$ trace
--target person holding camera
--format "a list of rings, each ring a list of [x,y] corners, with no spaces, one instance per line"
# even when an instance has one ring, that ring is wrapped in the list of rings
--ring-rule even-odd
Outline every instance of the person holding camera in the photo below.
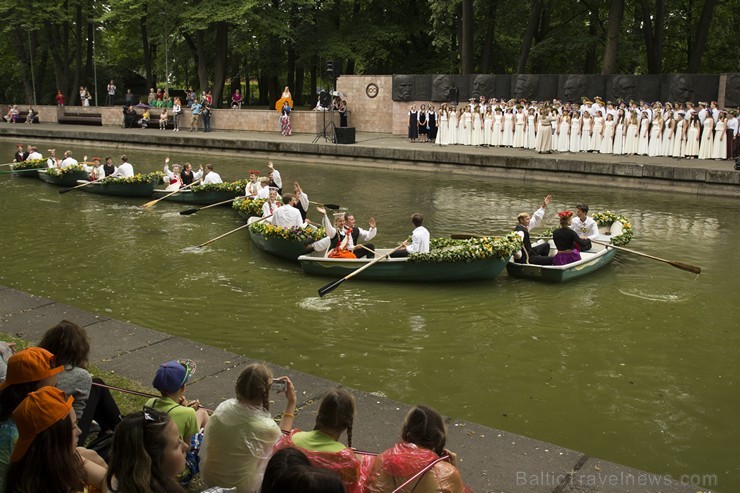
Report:
[[[206,427],[200,454],[201,477],[206,486],[236,487],[239,493],[259,491],[266,466],[275,445],[281,436],[283,431],[288,432],[292,429],[296,406],[296,392],[290,379],[286,376],[275,379],[267,366],[261,363],[252,363],[245,368],[236,380],[236,396],[221,403],[211,416]],[[286,395],[286,403],[279,425],[275,423],[270,413],[270,390]]]

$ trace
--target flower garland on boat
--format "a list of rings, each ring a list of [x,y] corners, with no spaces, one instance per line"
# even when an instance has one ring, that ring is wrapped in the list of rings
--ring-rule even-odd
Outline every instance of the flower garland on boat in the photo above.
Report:
[[[282,239],[291,241],[312,242],[319,240],[325,236],[325,232],[323,228],[316,228],[308,225],[305,229],[294,227],[289,229],[276,226],[266,221],[254,222],[248,228],[254,233],[261,234],[266,239]]]
[[[614,222],[620,222],[622,226],[622,234],[611,238],[611,244],[618,246],[625,246],[631,241],[634,231],[629,220],[621,214],[620,215],[608,210],[600,213],[592,213],[592,218],[595,220],[599,227],[611,227]]]
[[[13,170],[36,169],[44,168],[46,165],[46,159],[37,159],[35,160],[27,160],[17,163],[13,164],[12,168]]]
[[[232,204],[232,208],[245,216],[262,216],[262,207],[266,200],[267,199],[252,199],[248,200],[244,197],[240,197],[235,200]]]
[[[443,262],[447,263],[460,262],[470,262],[488,259],[495,259],[506,260],[517,250],[521,248],[522,242],[520,236],[513,232],[500,237],[488,237],[474,238],[463,240],[447,238],[435,238],[430,241],[430,253],[411,253],[408,258],[408,262]]]
[[[195,185],[190,187],[193,193],[204,192],[224,192],[243,193],[248,180],[240,180],[238,181],[221,183],[217,184]]]
[[[625,246],[631,241],[634,231],[629,220],[622,215],[608,210],[607,211],[596,213],[592,213],[591,216],[602,230],[603,233],[604,228],[610,227],[613,223],[619,221],[622,225],[622,234],[610,238],[611,244],[618,246]],[[548,237],[552,237],[553,232],[559,227],[555,226],[547,229],[540,233],[533,236]]]
[[[114,178],[106,177],[105,179],[99,180],[101,185],[122,184],[139,184],[152,182],[159,183],[164,176],[164,172],[156,171],[146,174],[142,174],[138,173],[131,177],[118,177]]]
[[[63,168],[51,168],[47,169],[47,175],[52,176],[59,176],[71,173],[84,172],[85,170],[83,166],[79,164],[74,165],[70,165]]]

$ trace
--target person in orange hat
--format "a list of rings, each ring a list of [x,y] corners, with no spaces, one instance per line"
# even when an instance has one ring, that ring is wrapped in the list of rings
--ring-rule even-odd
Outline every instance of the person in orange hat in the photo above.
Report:
[[[46,386],[56,386],[58,375],[63,370],[63,366],[57,366],[53,354],[42,348],[33,347],[21,351],[8,358],[6,379],[0,386],[0,478],[5,477],[5,472],[8,465],[11,453],[18,438],[18,429],[11,415],[16,408],[26,397],[29,393]]]
[[[72,404],[73,398],[65,396],[64,392],[54,387],[46,386],[28,395],[18,406],[13,413],[13,418],[18,427],[19,437],[10,459],[10,463],[5,480],[5,491],[10,492],[42,491],[52,493],[57,492],[61,493],[90,491],[90,486],[103,492],[103,483],[107,469],[101,459],[93,452],[75,448],[79,431],[76,418]]]

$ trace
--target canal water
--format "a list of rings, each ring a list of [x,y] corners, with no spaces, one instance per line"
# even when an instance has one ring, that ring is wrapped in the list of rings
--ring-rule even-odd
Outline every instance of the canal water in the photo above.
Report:
[[[576,449],[587,454],[665,475],[716,475],[718,491],[740,491],[740,401],[739,264],[735,250],[740,244],[740,204],[737,200],[592,187],[579,184],[578,175],[566,176],[555,186],[438,173],[386,171],[276,161],[287,188],[297,179],[312,200],[339,204],[354,212],[362,226],[372,214],[378,222],[377,247],[394,246],[411,232],[410,214],[421,211],[433,237],[458,232],[496,233],[512,228],[518,212],[535,210],[548,192],[554,195],[545,224],[556,225],[556,211],[585,201],[593,211],[613,210],[625,214],[635,227],[631,249],[703,267],[701,276],[622,252],[612,264],[591,276],[565,285],[545,285],[503,275],[492,281],[449,284],[401,284],[348,281],[323,299],[316,291],[331,279],[306,277],[297,265],[270,257],[253,247],[245,229],[200,250],[194,246],[242,224],[230,208],[215,208],[185,217],[177,213],[189,207],[165,202],[147,210],[138,207],[147,200],[97,196],[78,191],[60,195],[57,188],[39,181],[0,174],[0,283],[104,314],[290,367],[408,403],[427,403],[447,414]],[[224,180],[243,178],[250,167],[267,172],[266,162],[244,158],[172,154],[173,161],[213,162]],[[138,172],[157,170],[165,155],[129,150],[129,157]],[[111,153],[105,149],[71,147],[76,156]],[[0,142],[0,156],[13,156],[12,142]]]

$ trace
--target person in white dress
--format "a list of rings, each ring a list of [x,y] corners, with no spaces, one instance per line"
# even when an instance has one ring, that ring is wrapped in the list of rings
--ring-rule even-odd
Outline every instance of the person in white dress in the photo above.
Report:
[[[671,156],[677,158],[683,158],[685,155],[686,129],[687,129],[686,122],[684,119],[683,112],[679,111],[676,116],[675,129],[671,152]]]
[[[462,115],[461,122],[459,126],[460,134],[459,140],[460,144],[469,146],[471,145],[472,129],[472,115],[470,110],[468,106],[465,106]]]
[[[507,147],[512,147],[513,143],[514,123],[514,118],[511,107],[507,109],[504,115],[503,131],[502,142],[502,146]]]
[[[702,127],[701,139],[699,147],[699,159],[710,159],[712,155],[714,136],[713,137],[714,123],[714,119],[711,117],[705,117]]]
[[[631,111],[630,114],[625,135],[624,154],[629,155],[634,155],[638,153],[639,129],[639,125],[637,113],[636,111]]]
[[[668,157],[670,156],[672,151],[675,126],[676,122],[671,111],[667,111],[665,115],[664,120],[662,140],[660,154],[661,156]]]
[[[558,142],[557,149],[560,152],[569,152],[569,145],[570,129],[571,123],[569,114],[563,114],[560,118],[557,135]]]
[[[638,141],[637,154],[642,155],[647,155],[649,150],[649,140],[650,120],[647,112],[643,112],[640,120],[639,129],[639,136]]]
[[[448,118],[448,130],[449,128],[448,142],[450,145],[454,145],[458,144],[458,119],[457,108],[453,106],[450,110]]]
[[[711,158],[714,159],[727,159],[726,131],[727,125],[727,119],[726,115],[723,111],[718,117],[717,123],[714,128],[715,133],[714,138],[714,143]]]
[[[619,155],[624,154],[624,143],[626,126],[625,121],[625,113],[623,109],[619,109],[615,121],[614,139],[613,143],[612,152],[615,155]]]
[[[700,122],[698,115],[694,113],[688,123],[685,148],[685,156],[688,158],[698,158],[699,153],[700,127],[701,129]]]
[[[569,152],[580,152],[580,144],[581,122],[580,115],[578,111],[571,111],[570,116],[569,148]]]
[[[604,119],[602,111],[598,110],[593,118],[593,130],[591,148],[594,152],[599,152],[601,147],[601,142],[603,137],[604,127]]]
[[[437,136],[437,143],[443,146],[449,145],[449,118],[447,109],[444,104],[443,104],[439,112],[439,130]]]
[[[536,143],[536,137],[537,123],[536,114],[534,108],[530,107],[528,111],[527,119],[526,132],[526,148],[531,149],[535,149]]]
[[[493,124],[491,140],[491,145],[498,147],[502,146],[503,140],[503,113],[500,107],[496,107],[494,114],[493,120]]]
[[[662,116],[658,113],[657,113],[651,125],[648,149],[648,155],[652,157],[656,157],[660,155],[662,143],[663,121]]]
[[[488,148],[492,143],[492,135],[493,119],[493,115],[490,104],[485,110],[484,119],[483,118],[484,123],[483,128],[484,140],[483,144]]]
[[[615,129],[615,123],[613,114],[609,113],[606,118],[606,120],[604,123],[603,135],[600,146],[599,151],[602,154],[613,154],[613,145]]]
[[[525,115],[522,110],[522,107],[518,105],[517,107],[518,111],[515,115],[514,119],[515,123],[514,137],[512,147],[517,148],[525,148],[525,130],[526,120]]]
[[[472,113],[472,130],[471,145],[476,146],[480,146],[484,144],[483,133],[483,123],[480,109],[477,105]]]
[[[581,117],[581,135],[580,152],[587,152],[592,150],[592,136],[593,128],[592,130],[593,119],[591,118],[591,114],[586,110]]]
[[[558,142],[556,135],[557,130],[560,116],[558,111],[556,108],[552,108],[550,112],[551,120],[551,151],[556,151]]]

